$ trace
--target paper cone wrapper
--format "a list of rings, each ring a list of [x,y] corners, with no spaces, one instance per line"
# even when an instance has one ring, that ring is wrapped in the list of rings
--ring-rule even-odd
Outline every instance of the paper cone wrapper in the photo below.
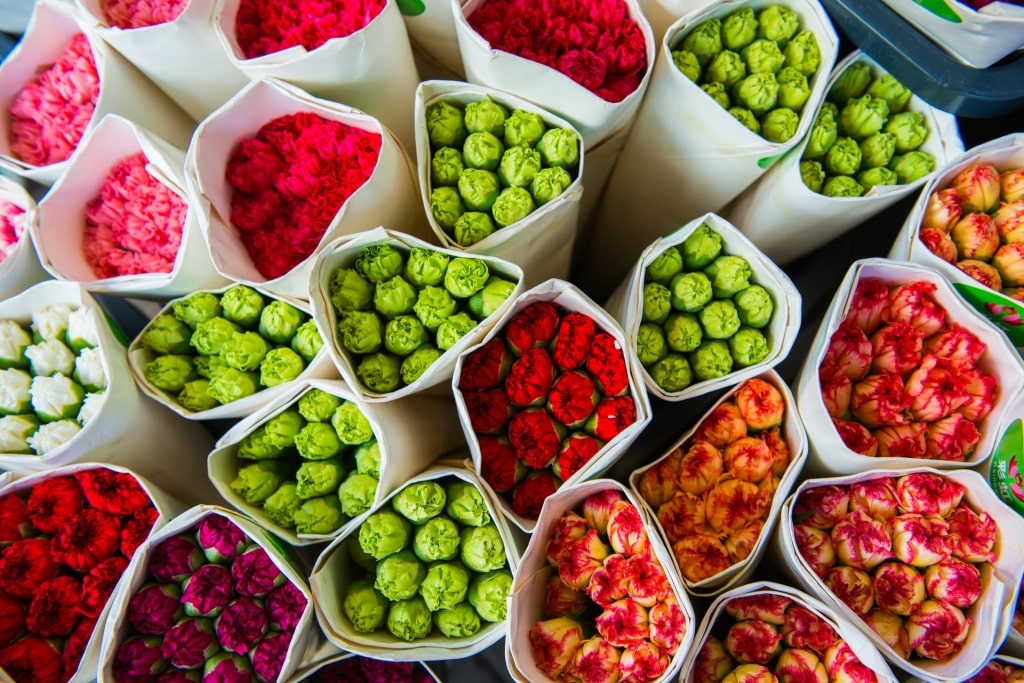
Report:
[[[101,40],[92,30],[84,16],[73,4],[56,0],[38,0],[22,39],[0,67],[0,108],[7,112],[13,99],[38,71],[56,62],[71,39],[78,33],[86,32],[93,51],[100,87],[94,113],[86,130],[96,125],[107,113],[119,114],[155,132],[179,147],[186,147],[195,125],[194,121],[127,60]],[[66,169],[69,160],[37,167],[13,157],[9,144],[9,119],[5,116],[0,123],[0,167],[24,178],[46,185],[54,183]]]
[[[799,333],[801,324],[801,295],[784,271],[765,255],[731,223],[715,214],[708,214],[693,220],[669,235],[656,239],[643,251],[630,272],[608,300],[605,307],[621,325],[626,335],[630,355],[637,356],[637,333],[642,322],[644,277],[647,267],[660,253],[669,247],[682,245],[700,226],[706,224],[722,237],[722,254],[740,256],[748,260],[753,274],[750,284],[759,284],[771,293],[774,301],[774,312],[769,323],[762,331],[768,339],[771,349],[768,356],[760,362],[745,368],[737,368],[723,377],[701,381],[695,376],[692,384],[679,392],[668,392],[657,385],[645,368],[642,373],[643,380],[652,396],[668,401],[680,401],[720,390],[761,373],[786,359]]]
[[[328,245],[316,260],[309,284],[309,299],[317,326],[323,338],[325,347],[344,380],[368,402],[382,402],[395,400],[435,388],[445,393],[460,354],[475,344],[507,315],[515,298],[523,291],[523,271],[517,264],[497,257],[481,254],[470,254],[447,248],[441,248],[407,234],[379,226],[372,230],[337,239]],[[516,287],[501,306],[439,357],[417,380],[388,393],[374,392],[364,385],[356,373],[359,359],[342,346],[337,334],[339,319],[330,299],[330,282],[337,269],[352,267],[362,250],[367,246],[382,243],[391,245],[407,255],[412,248],[425,248],[445,253],[452,257],[467,257],[480,259],[486,262],[491,273],[516,283]]]
[[[998,392],[990,412],[979,423],[980,438],[972,455],[964,462],[928,460],[928,465],[942,469],[969,468],[989,458],[1000,436],[999,427],[1024,383],[1024,371],[1014,348],[998,330],[957,296],[952,286],[942,275],[923,265],[877,258],[856,260],[848,271],[823,319],[797,380],[797,401],[803,421],[807,428],[810,445],[808,472],[818,476],[850,474],[876,468],[901,469],[922,466],[922,459],[898,457],[872,457],[859,454],[847,447],[834,427],[822,397],[819,369],[827,351],[830,339],[844,319],[859,280],[867,278],[879,278],[891,288],[915,282],[928,282],[937,286],[931,297],[947,311],[947,322],[956,322],[972,331],[987,347],[976,366],[979,370],[996,378]]]
[[[777,487],[772,495],[770,506],[759,519],[764,523],[748,556],[719,573],[699,581],[690,581],[682,572],[673,551],[672,560],[684,587],[690,594],[703,597],[717,595],[746,582],[757,568],[767,548],[781,506],[798,479],[807,455],[807,442],[806,431],[799,417],[794,397],[782,378],[773,370],[767,370],[757,377],[777,388],[782,397],[785,405],[782,427],[782,435],[789,452],[789,463],[778,479]],[[658,506],[644,497],[643,476],[650,470],[672,456],[678,450],[685,454],[687,442],[691,440],[703,422],[723,402],[734,401],[741,382],[731,391],[720,398],[697,424],[680,438],[661,456],[652,462],[634,471],[629,478],[630,489],[648,514],[666,546],[671,552],[673,545],[670,536],[658,515]],[[673,495],[679,492],[677,485],[672,483]]]
[[[587,463],[560,485],[565,487],[600,476],[627,450],[649,423],[653,416],[648,394],[640,378],[642,370],[635,353],[631,353],[622,328],[608,313],[574,285],[566,281],[553,279],[539,284],[518,296],[503,321],[507,323],[520,311],[535,302],[548,302],[566,312],[580,312],[594,319],[598,331],[606,332],[615,338],[623,350],[629,376],[629,395],[633,397],[636,409],[636,420],[604,445]],[[471,452],[474,470],[479,474],[482,470],[482,457],[477,436],[473,429],[463,394],[459,387],[459,379],[465,358],[496,336],[503,333],[504,325],[494,327],[478,344],[459,355],[452,381],[452,388],[463,430]],[[510,495],[497,495],[503,513],[523,531],[532,532],[538,522],[518,515],[512,508]]]
[[[298,546],[327,542],[358,527],[370,511],[347,520],[335,531],[328,534],[297,534],[294,529],[283,528],[272,521],[265,513],[261,505],[249,504],[229,487],[241,467],[256,461],[240,459],[237,455],[240,442],[257,428],[285,410],[294,407],[299,399],[311,389],[319,389],[347,401],[355,402],[369,421],[380,450],[380,477],[372,508],[378,508],[387,496],[413,476],[427,468],[439,455],[456,450],[464,443],[452,402],[438,397],[411,396],[403,400],[369,404],[340,380],[313,380],[301,382],[267,406],[238,422],[219,439],[208,459],[208,474],[217,489],[231,505],[292,545]],[[346,451],[352,451],[356,447],[346,447]]]
[[[14,296],[42,280],[47,279],[48,275],[39,262],[37,251],[31,239],[31,227],[38,219],[36,202],[24,185],[7,176],[0,176],[0,204],[10,203],[24,210],[24,230],[16,246],[7,257],[0,261],[0,300]]]
[[[879,683],[895,683],[899,680],[871,641],[850,621],[836,610],[811,595],[787,585],[766,581],[757,581],[736,587],[718,596],[711,604],[702,619],[694,640],[694,644],[686,658],[679,679],[679,683],[699,683],[700,679],[695,674],[696,662],[702,648],[710,636],[721,630],[720,624],[724,625],[734,620],[725,610],[731,600],[745,598],[787,599],[812,612],[834,630],[838,640],[847,643],[859,661],[873,671]]]
[[[187,192],[184,171],[185,152],[128,120],[116,115],[108,115],[85,135],[67,169],[39,204],[37,221],[32,225],[33,237],[43,266],[54,278],[79,282],[90,291],[150,298],[166,298],[186,295],[197,289],[213,288],[229,284],[229,280],[216,271],[200,226],[208,217],[208,205],[191,197]],[[99,195],[113,167],[119,162],[138,153],[146,154],[147,171],[188,203],[188,210],[181,231],[181,242],[171,272],[98,277],[85,257],[86,209]]]
[[[270,79],[251,83],[199,126],[187,154],[186,171],[199,197],[210,204],[209,220],[204,229],[215,266],[220,274],[234,281],[260,287],[279,295],[306,299],[308,282],[316,255],[334,238],[372,228],[383,223],[398,226],[411,234],[426,238],[428,229],[416,198],[417,191],[411,163],[395,137],[374,118],[345,106],[315,98],[286,83]],[[268,279],[258,271],[230,221],[232,189],[226,181],[225,172],[232,151],[241,140],[254,136],[260,128],[273,119],[299,112],[310,112],[324,118],[383,135],[378,163],[369,179],[343,203],[312,254],[281,277]]]
[[[562,488],[544,502],[540,515],[515,577],[509,607],[509,631],[505,648],[507,665],[513,678],[524,683],[552,681],[538,666],[533,657],[529,633],[535,624],[544,620],[543,607],[546,582],[557,570],[546,558],[547,546],[555,524],[564,513],[571,511],[579,512],[585,500],[592,495],[603,491],[612,490],[619,492],[627,502],[638,510],[651,547],[651,554],[664,571],[674,597],[684,616],[684,633],[664,674],[650,683],[656,683],[675,679],[692,644],[696,629],[694,610],[678,576],[672,570],[673,565],[670,552],[656,533],[652,533],[653,526],[647,512],[631,491],[618,481],[607,479],[595,479]],[[577,620],[584,623],[588,619],[582,616]]]
[[[708,0],[640,0],[640,6],[645,16],[651,24],[655,45],[660,45],[670,26],[680,18],[705,7],[712,3]]]
[[[474,636],[463,638],[450,638],[435,630],[425,638],[409,642],[395,637],[384,627],[370,633],[361,633],[355,630],[342,608],[346,587],[363,574],[350,558],[347,544],[358,543],[358,527],[354,527],[348,533],[333,540],[318,557],[310,578],[319,625],[330,642],[346,651],[377,659],[396,661],[430,661],[462,659],[482,651],[502,638],[507,632],[507,621],[488,622],[481,619],[481,628]],[[459,479],[478,488],[487,504],[489,514],[501,537],[506,551],[507,569],[515,575],[519,565],[519,555],[513,534],[489,490],[473,472],[455,463],[438,463],[419,474],[410,478],[371,510],[370,514],[388,507],[392,498],[407,485],[419,482]]]
[[[409,38],[414,49],[418,49],[432,61],[450,73],[456,78],[464,80],[464,67],[455,27],[453,3],[443,1],[437,2],[429,2],[409,3],[421,7],[419,15],[404,10],[402,15]],[[455,0],[456,5],[461,8],[462,0]]]
[[[929,199],[933,192],[947,187],[959,172],[972,164],[990,164],[1000,171],[1024,168],[1024,133],[1013,133],[976,146],[950,161],[947,166],[939,170],[923,188],[896,238],[888,256],[892,258],[911,261],[936,270],[952,282],[954,288],[970,305],[1003,330],[1016,347],[1024,349],[1024,303],[1002,294],[977,281],[935,255],[918,238],[918,232],[923,220]]]
[[[1004,663],[1012,663],[1015,667],[1024,668],[1024,659],[1016,659],[1024,656],[1024,634],[1021,633],[1019,624],[1014,624],[1010,629],[1005,640],[1000,649],[1000,651],[1006,655],[1011,655],[1015,659],[1011,662],[1004,661]],[[997,659],[1007,660],[1011,657],[997,657]],[[1019,611],[1017,616],[1015,617],[1014,621],[1020,620]]]
[[[296,379],[270,387],[263,387],[246,397],[202,411],[191,411],[180,404],[175,394],[158,388],[150,383],[145,376],[145,366],[159,355],[144,346],[141,340],[147,328],[143,328],[128,346],[127,361],[135,381],[142,392],[155,401],[188,420],[240,419],[267,405],[288,391],[299,382],[314,378],[336,378],[336,373],[326,349],[322,348]],[[309,306],[304,300],[287,299],[257,287],[257,291],[263,295],[265,303],[281,299],[307,314],[311,314]],[[167,302],[157,315],[173,314],[173,305],[184,297]],[[213,290],[205,290],[221,295],[231,287],[226,287]]]
[[[1001,651],[992,657],[982,670],[978,671],[976,675],[969,680],[975,681],[1002,680],[1006,680],[1006,675],[998,675],[993,671],[991,676],[985,676],[991,665],[997,666],[999,671],[1008,671],[1014,673],[1019,677],[1022,670],[1024,670],[1024,661],[1011,653],[1007,652],[1003,654],[1007,649],[1009,642],[1009,638]],[[911,677],[906,679],[905,683],[928,683],[922,679],[915,677]],[[1011,631],[1011,638],[1013,634]]]
[[[32,488],[37,484],[53,477],[72,476],[77,472],[102,468],[132,475],[145,491],[158,513],[150,532],[155,533],[176,515],[185,509],[184,505],[167,494],[154,484],[130,470],[119,466],[99,463],[76,463],[29,475],[0,486],[0,499]],[[63,680],[67,683],[87,683],[95,680],[97,663],[105,624],[112,609],[113,599],[119,586],[127,581],[129,575],[127,567],[114,588],[98,617],[92,633],[85,646],[78,668],[72,672],[65,672]]]
[[[426,121],[426,110],[435,102],[446,101],[464,107],[467,103],[490,99],[511,111],[519,109],[540,115],[549,128],[573,128],[568,122],[523,99],[487,87],[451,81],[425,81],[417,89],[415,105],[417,170],[422,204],[436,241],[448,248],[468,254],[485,254],[508,260],[522,267],[527,288],[550,278],[568,278],[579,218],[580,203],[584,193],[583,185],[585,154],[582,140],[578,140],[580,161],[572,184],[562,195],[537,208],[526,217],[514,224],[496,229],[491,235],[468,247],[460,246],[434,219],[430,208],[432,155]]]
[[[413,109],[413,99],[419,78],[404,21],[396,2],[388,2],[382,11],[362,29],[348,36],[331,39],[312,51],[298,46],[251,59],[246,58],[237,44],[236,21],[240,0],[217,0],[213,18],[214,29],[232,64],[251,80],[274,78],[286,82],[325,100],[341,103],[365,112],[378,119],[397,136],[405,150],[413,149],[414,140],[412,122],[407,114]]]
[[[801,158],[810,138],[806,134],[800,143],[788,153],[750,188],[741,194],[723,210],[723,215],[736,225],[776,263],[785,264],[813,250],[881,212],[901,199],[918,191],[930,178],[931,173],[909,184],[874,186],[862,197],[830,197],[812,190],[803,182],[800,171]],[[923,114],[929,134],[919,149],[933,155],[936,169],[944,167],[951,159],[963,152],[963,143],[960,137],[955,116],[933,107],[913,94],[904,110]],[[836,65],[826,93],[846,68],[861,60],[871,66],[872,79],[883,75],[887,72],[861,50],[855,50]],[[823,99],[814,111],[807,114],[812,122],[817,118]]]
[[[284,683],[294,673],[306,650],[317,638],[313,613],[313,597],[309,589],[307,577],[308,570],[301,566],[291,551],[283,546],[280,540],[244,516],[216,505],[197,505],[186,510],[168,523],[139,547],[125,572],[126,579],[120,581],[108,603],[110,611],[103,634],[98,663],[98,682],[113,683],[116,679],[112,667],[117,647],[134,632],[127,618],[129,602],[147,581],[148,565],[154,548],[164,541],[179,534],[192,532],[201,521],[212,514],[227,518],[244,531],[249,540],[264,549],[286,579],[302,592],[308,603],[295,628],[280,674],[274,683]]]
[[[1024,560],[1024,526],[1019,516],[998,500],[983,477],[975,472],[963,470],[939,470],[923,467],[904,470],[874,469],[850,476],[805,480],[787,500],[783,507],[777,534],[783,558],[793,572],[801,588],[831,606],[839,614],[855,625],[871,640],[886,659],[908,674],[935,683],[969,678],[991,658],[1005,638],[1010,627],[1017,597],[1021,566]],[[978,601],[963,612],[972,622],[967,636],[959,653],[941,660],[930,660],[919,657],[904,658],[888,645],[849,607],[839,599],[814,572],[800,554],[795,541],[793,511],[796,499],[805,491],[818,486],[831,485],[845,486],[881,478],[896,478],[913,473],[935,474],[965,487],[964,501],[974,511],[987,513],[996,521],[998,532],[995,549],[998,554],[997,561],[980,565],[982,590]]]
[[[326,669],[331,665],[360,655],[351,654],[339,649],[331,643],[325,643],[314,655],[323,655],[316,659],[314,664],[302,667],[286,683],[301,683],[308,680],[322,670]],[[416,666],[422,667],[431,680],[437,683],[441,683],[436,674],[425,663],[416,663]]]
[[[190,116],[196,121],[201,121],[225,102],[248,82],[248,78],[232,63],[214,28],[213,17],[216,0],[190,0],[175,20],[149,26],[124,29],[112,24],[103,12],[101,0],[75,0],[78,6],[92,23],[98,36],[124,56]]]

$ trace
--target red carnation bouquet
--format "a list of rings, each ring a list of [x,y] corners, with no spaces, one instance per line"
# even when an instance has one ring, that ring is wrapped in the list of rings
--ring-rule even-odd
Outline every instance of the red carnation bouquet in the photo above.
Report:
[[[487,484],[499,494],[506,513],[523,529],[531,530],[545,499],[565,483],[575,483],[608,467],[629,445],[650,420],[649,401],[633,354],[628,354],[623,332],[614,320],[577,288],[563,280],[551,279],[520,295],[501,326],[492,329],[480,344],[459,357],[452,383],[461,421],[472,451],[475,467]]]
[[[0,670],[16,683],[55,683],[93,680],[96,671],[79,669],[81,662],[93,659],[100,646],[100,637],[107,615],[110,598],[138,548],[180,505],[126,468],[90,463],[63,467],[19,479],[0,489]]]

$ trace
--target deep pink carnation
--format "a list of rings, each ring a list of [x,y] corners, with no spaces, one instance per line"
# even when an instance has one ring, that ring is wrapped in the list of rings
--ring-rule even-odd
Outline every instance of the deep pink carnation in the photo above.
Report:
[[[248,60],[301,45],[308,51],[315,50],[330,39],[348,36],[360,30],[370,23],[385,8],[386,0],[361,0],[354,2],[339,0],[298,0],[282,3],[269,3],[258,0],[240,0],[235,23],[236,39],[239,47]]]
[[[110,25],[123,29],[127,29],[151,26],[174,21],[182,12],[188,4],[189,0],[101,0],[100,8]]]
[[[18,245],[21,238],[25,231],[25,209],[9,201],[0,200],[0,262],[2,262],[14,252]]]

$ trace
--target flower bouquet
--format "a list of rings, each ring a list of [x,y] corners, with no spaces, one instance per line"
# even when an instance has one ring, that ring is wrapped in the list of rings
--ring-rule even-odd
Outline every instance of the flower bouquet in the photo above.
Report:
[[[369,0],[355,5],[339,0],[303,0],[285,5],[267,5],[259,0],[217,0],[214,12],[214,28],[233,65],[251,80],[271,78],[286,82],[324,99],[354,107],[377,119],[397,136],[406,151],[414,148],[413,126],[409,114],[419,77],[398,3],[384,0]]]
[[[119,585],[113,597],[99,657],[99,680],[123,683],[166,676],[172,680],[191,680],[198,672],[204,679],[245,683],[282,683],[289,679],[314,635],[312,600],[304,573],[276,538],[246,518],[216,506],[201,505],[186,510],[140,546],[127,571],[130,578]]]
[[[569,282],[553,279],[536,286],[517,297],[504,323],[490,331],[481,341],[458,358],[452,384],[461,423],[471,450],[474,467],[489,487],[498,493],[503,512],[522,530],[532,531],[544,501],[561,486],[574,484],[606,470],[633,442],[652,419],[649,398],[640,378],[635,354],[629,353],[621,327],[601,308]]]
[[[1009,631],[1024,557],[1024,548],[1013,541],[1023,530],[1021,518],[998,500],[981,475],[969,471],[920,468],[896,471],[876,470],[846,477],[806,480],[785,503],[777,532],[782,558],[802,587],[835,608],[868,635],[887,659],[904,671],[930,681],[961,680],[978,670],[995,652]]]
[[[1000,327],[1018,348],[1024,347],[1024,304],[1020,299],[1024,290],[1024,279],[1019,272],[1024,262],[1024,250],[1015,242],[1021,235],[1019,228],[1024,222],[1024,195],[1021,190],[1024,171],[1024,134],[1017,133],[992,140],[968,150],[939,171],[924,187],[889,252],[889,257],[909,260],[935,269],[949,279],[958,293],[983,315]]]
[[[488,648],[505,634],[507,599],[519,557],[512,533],[490,494],[473,473],[461,467],[439,462],[392,493],[352,530],[334,540],[319,556],[310,579],[320,626],[331,642],[352,653],[393,661],[442,660],[466,657]]]
[[[807,453],[806,434],[789,389],[775,372],[771,370],[741,382],[717,402],[694,427],[675,443],[662,457],[632,473],[629,486],[652,516],[674,558],[685,588],[694,595],[715,595],[745,582],[756,569],[765,551],[781,506],[800,473]]]
[[[187,145],[195,123],[124,58],[96,37],[73,4],[56,0],[38,0],[22,39],[0,66],[0,83],[5,94],[0,101],[8,119],[0,145],[0,167],[30,180],[49,185],[61,176],[85,132],[97,124],[106,113],[118,113],[183,148]]]
[[[435,397],[413,396],[404,401],[368,404],[339,380],[311,380],[297,383],[293,390],[236,424],[220,438],[208,459],[209,477],[228,502],[294,546],[324,542],[349,531],[371,508],[378,507],[390,492],[428,466],[439,455],[456,449],[463,439],[451,401]]]
[[[694,611],[671,566],[670,554],[656,534],[650,532],[650,520],[632,494],[616,481],[599,479],[563,489],[546,501],[517,573],[509,606],[510,620],[505,652],[509,671],[517,681],[630,681],[639,683],[671,680],[678,672],[694,638]]]
[[[997,654],[985,664],[983,668],[969,678],[965,679],[964,683],[1018,683],[1024,679],[1024,660],[1002,654]],[[908,683],[920,683],[910,678]]]
[[[411,162],[394,136],[375,119],[349,107],[313,97],[293,85],[269,79],[250,83],[198,127],[187,154],[186,172],[201,199],[211,204],[209,222],[203,226],[216,267],[222,275],[238,282],[262,286],[275,293],[304,299],[315,254],[331,239],[386,223],[398,226],[413,235],[427,236],[426,220],[419,208]]]
[[[799,374],[797,391],[798,403],[811,445],[808,469],[816,474],[850,474],[876,468],[903,468],[917,466],[923,458],[937,468],[966,468],[985,461],[995,446],[1004,416],[1024,384],[1024,369],[1008,339],[958,297],[952,287],[940,274],[922,266],[883,259],[863,259],[852,264],[823,321],[816,341]]]
[[[229,282],[215,270],[199,223],[208,206],[188,198],[183,170],[185,152],[121,116],[110,114],[84,135],[78,151],[65,172],[38,205],[38,218],[30,228],[43,265],[55,278],[76,281],[92,291],[158,298],[182,296],[195,290],[223,286]]]
[[[711,604],[700,625],[680,676],[680,683],[713,683],[717,681],[818,681],[823,683],[846,681],[865,683],[894,683],[898,680],[870,640],[845,618],[812,596],[785,585],[769,582],[756,582],[737,587],[721,595]]]
[[[581,139],[569,123],[509,93],[453,81],[426,81],[418,87],[416,101],[417,164],[421,198],[436,239],[446,247],[495,256],[515,262],[523,268],[527,287],[553,277],[568,278],[577,231],[585,155]]]
[[[441,683],[432,670],[424,663],[409,661],[389,661],[341,652],[331,646],[336,654],[300,670],[288,683]]]
[[[123,467],[81,462],[26,476],[0,486],[0,583],[0,675],[5,674],[16,683],[84,683],[94,679],[102,632],[111,604],[110,598],[140,543],[182,509],[180,504],[151,483]]]
[[[47,278],[47,274],[39,262],[37,252],[30,238],[30,228],[33,222],[37,220],[35,201],[24,185],[8,177],[0,177],[0,299],[6,299]]]
[[[763,254],[728,221],[708,213],[649,245],[605,305],[626,332],[629,347],[644,368],[643,379],[650,393],[664,400],[678,401],[707,393],[756,375],[786,359],[800,329],[801,296],[786,274]]]
[[[862,51],[856,49],[834,67],[825,99],[814,115],[814,124],[803,140],[750,188],[723,209],[723,214],[777,263],[786,263],[806,254],[921,188],[932,172],[963,151],[955,117],[932,106],[911,93]],[[878,100],[887,103],[883,110]]]
[[[231,61],[225,48],[215,33],[213,18],[217,0],[75,0],[77,5],[93,23],[96,34],[126,58],[197,122],[203,120],[245,85],[248,79]]]
[[[506,315],[514,298],[522,291],[523,272],[516,264],[493,256],[466,256],[456,250],[439,248],[406,234],[381,227],[331,242],[316,260],[309,284],[309,296],[315,320],[329,353],[342,376],[366,401],[390,401],[449,382],[458,355],[475,343]]]

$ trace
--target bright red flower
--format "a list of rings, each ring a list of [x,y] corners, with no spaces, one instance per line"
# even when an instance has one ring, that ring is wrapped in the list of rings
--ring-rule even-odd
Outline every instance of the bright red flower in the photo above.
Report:
[[[832,422],[844,444],[851,450],[862,455],[873,457],[878,454],[879,445],[877,440],[866,427],[855,421],[834,419]]]
[[[492,434],[500,432],[507,425],[512,413],[510,402],[508,397],[504,390],[499,388],[491,390],[464,392],[463,397],[472,429],[478,434]]]
[[[159,511],[151,505],[141,509],[124,522],[121,532],[120,553],[130,560],[137,549],[147,538],[159,516]]]
[[[0,498],[0,543],[15,541],[21,539],[31,532],[32,527],[30,523],[29,514],[26,504],[18,495],[12,494]]]
[[[80,486],[73,476],[60,476],[48,478],[38,482],[33,486],[26,503],[33,526],[42,533],[57,534],[71,518],[83,509],[86,501]]]
[[[856,284],[855,291],[850,303],[845,320],[852,322],[869,336],[881,325],[888,310],[889,298],[889,287],[884,281],[878,278],[862,278]]]
[[[106,468],[98,467],[93,469],[77,471],[75,475],[89,504],[93,507],[110,514],[119,515],[128,515],[137,513],[147,506],[152,506],[149,496],[134,475],[127,472],[119,472]]]
[[[516,455],[515,450],[506,437],[484,436],[477,436],[481,455],[481,476],[496,492],[504,492],[511,489],[526,476],[527,470],[526,466]]]
[[[559,320],[559,311],[553,304],[543,301],[537,301],[526,306],[511,318],[504,329],[505,338],[513,352],[518,354],[528,348],[536,346],[547,346],[555,334]]]
[[[582,365],[586,359],[591,344],[596,331],[596,323],[591,316],[577,311],[570,311],[560,321],[552,343],[551,354],[554,361],[559,368],[564,371],[573,370]]]
[[[79,579],[69,576],[58,576],[37,586],[29,606],[26,621],[26,627],[30,632],[43,637],[66,636],[76,627],[82,616],[77,609],[82,597],[82,583]]]
[[[55,577],[60,570],[51,553],[51,540],[44,538],[31,538],[14,542],[0,552],[0,590],[12,596],[29,599],[40,584]]]
[[[530,474],[515,487],[512,497],[512,507],[514,512],[524,518],[534,520],[538,517],[544,501],[557,490],[559,483],[555,476],[550,471],[544,470]]]
[[[537,408],[522,411],[513,416],[509,424],[508,435],[510,442],[515,449],[516,455],[535,469],[541,469],[551,464],[559,452],[564,429],[551,416],[544,408]]]
[[[587,423],[586,431],[604,442],[608,442],[636,421],[636,408],[634,400],[629,396],[607,398],[598,404],[594,413]]]
[[[92,567],[82,580],[82,599],[77,608],[82,614],[88,617],[98,617],[111,594],[115,586],[127,567],[128,562],[125,558],[115,556],[107,559]]]
[[[567,480],[583,467],[600,451],[604,444],[599,440],[583,433],[572,433],[563,440],[561,449],[553,465],[554,473],[563,481]]]
[[[382,12],[386,5],[385,0],[369,0],[365,2],[353,3],[336,0],[303,0],[297,3],[277,4],[268,4],[254,0],[240,0],[235,21],[236,40],[240,49],[247,59],[253,59],[301,45],[307,51],[315,50],[331,39],[345,37],[357,32],[369,24]]]
[[[62,655],[64,670],[64,679],[68,680],[77,672],[86,648],[94,632],[97,622],[97,618],[84,618],[78,624],[65,642]]]
[[[513,358],[501,337],[494,337],[479,348],[464,358],[460,372],[458,384],[459,388],[466,391],[473,391],[494,389],[500,386],[508,375]]]
[[[28,636],[0,650],[0,668],[16,683],[58,683],[63,680],[63,664],[61,655],[53,642],[37,636]]]
[[[629,374],[625,359],[623,348],[613,336],[604,332],[598,332],[593,338],[586,364],[587,370],[593,375],[596,384],[605,396],[621,396],[629,391]]]
[[[597,404],[599,395],[593,381],[585,372],[573,371],[561,375],[554,381],[549,392],[547,406],[552,415],[560,422],[569,427],[576,427],[582,425],[593,412]]]
[[[95,509],[85,509],[70,520],[54,539],[52,551],[55,560],[66,564],[76,571],[84,572],[115,553],[119,550],[121,538],[120,520],[116,517]]]
[[[27,605],[23,600],[4,594],[0,594],[0,647],[4,647],[25,631],[25,623],[27,612]]]
[[[537,404],[543,401],[551,387],[555,376],[555,368],[550,355],[544,348],[530,348],[523,351],[512,365],[504,386],[510,401],[513,405],[523,407]]]

